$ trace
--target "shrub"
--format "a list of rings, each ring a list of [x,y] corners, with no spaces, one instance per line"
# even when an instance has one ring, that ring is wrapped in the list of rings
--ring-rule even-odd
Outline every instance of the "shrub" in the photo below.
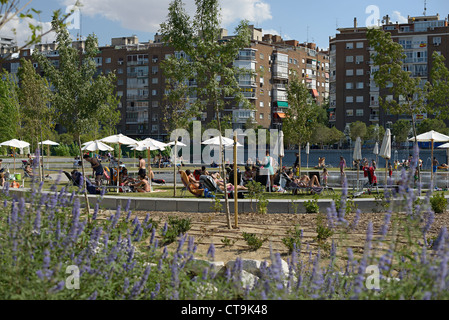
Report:
[[[437,192],[437,193],[433,195],[430,199],[430,203],[433,211],[436,213],[443,213],[446,211],[447,207],[447,200],[445,197],[443,192]]]
[[[312,200],[306,201],[304,204],[306,211],[306,213],[319,213],[319,210],[318,199],[317,195],[314,195],[314,199]]]
[[[244,239],[247,243],[251,250],[256,251],[263,245],[263,243],[267,241],[269,239],[265,238],[264,239],[257,237],[257,235],[256,234],[248,233],[243,232],[243,237]]]
[[[290,253],[291,253],[296,249],[300,249],[301,247],[303,235],[303,231],[299,226],[295,226],[295,228],[293,229],[289,229],[287,232],[287,236],[282,239],[283,244],[288,248],[289,252]]]

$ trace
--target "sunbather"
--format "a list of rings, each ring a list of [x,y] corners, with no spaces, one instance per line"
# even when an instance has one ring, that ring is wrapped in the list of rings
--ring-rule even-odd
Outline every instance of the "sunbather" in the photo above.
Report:
[[[131,185],[134,189],[136,191],[141,193],[152,192],[151,187],[147,178],[146,175],[142,174],[138,177],[140,177],[140,182]]]

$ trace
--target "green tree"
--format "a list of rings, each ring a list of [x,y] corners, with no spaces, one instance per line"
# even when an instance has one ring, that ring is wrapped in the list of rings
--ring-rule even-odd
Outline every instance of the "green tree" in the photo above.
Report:
[[[367,133],[365,137],[366,140],[370,140],[376,142],[382,142],[383,138],[385,134],[385,127],[373,124],[367,127]]]
[[[0,30],[16,18],[25,19],[25,18],[32,19],[40,16],[42,12],[30,7],[32,0],[27,1],[24,5],[20,0],[0,0]],[[31,32],[31,36],[17,51],[29,47],[34,44],[40,43],[43,37],[56,30],[54,27],[49,30],[44,32],[41,25],[37,25],[29,23],[29,28]],[[78,0],[74,5],[73,9],[68,14],[62,14],[61,9],[53,11],[53,18],[54,22],[53,26],[57,24],[59,27],[66,26],[66,20],[74,13],[75,9],[79,8],[81,5]],[[9,53],[0,58],[0,62],[10,57]],[[16,33],[15,28],[12,32]]]
[[[350,138],[354,141],[356,141],[357,137],[360,137],[362,141],[362,145],[366,137],[367,133],[367,127],[365,123],[360,121],[357,121],[350,124]]]
[[[8,72],[4,72],[0,74],[0,78],[2,78],[2,81],[0,81],[0,113],[2,117],[2,125],[0,125],[0,142],[2,142],[17,138],[19,137],[19,133],[21,124],[20,119],[20,114],[18,94],[18,87],[16,82]]]
[[[96,75],[97,67],[94,59],[98,52],[98,41],[95,35],[88,35],[85,44],[85,49],[83,53],[72,46],[72,41],[66,27],[60,25],[54,19],[52,27],[56,30],[59,55],[59,68],[54,67],[46,57],[38,53],[33,56],[45,74],[54,90],[53,104],[59,115],[57,120],[69,133],[73,134],[79,146],[79,153],[82,159],[81,140],[81,134],[97,129],[102,120],[102,116],[109,112],[113,114],[117,113],[118,99],[113,96],[115,80],[115,75],[111,73],[107,75]],[[83,177],[85,175],[84,162],[82,162]],[[85,193],[86,202],[89,209],[86,192]]]
[[[344,139],[345,138],[345,134],[341,131],[336,128],[337,127],[332,127],[330,133],[329,144],[333,144],[338,143]]]
[[[426,93],[423,83],[420,78],[412,76],[411,72],[404,70],[403,66],[403,62],[406,57],[403,47],[398,43],[392,40],[391,34],[380,29],[376,28],[370,28],[367,33],[367,37],[370,42],[370,46],[373,47],[375,53],[372,56],[373,64],[380,69],[374,73],[374,80],[381,89],[386,89],[393,99],[387,97],[389,96],[379,97],[380,105],[392,114],[401,115],[407,115],[411,117],[413,131],[416,143],[416,136],[417,136],[415,115],[426,111],[426,103],[425,105]]]
[[[392,135],[396,137],[395,138],[396,143],[402,143],[407,142],[411,128],[411,124],[409,120],[401,119],[400,119],[393,124],[392,129]]]
[[[287,91],[289,106],[286,113],[286,117],[283,122],[283,129],[286,138],[286,142],[292,144],[297,144],[299,149],[299,157],[301,157],[301,149],[303,145],[310,141],[314,127],[316,123],[316,118],[315,107],[313,103],[311,95],[305,84],[302,83],[296,73],[293,73]],[[299,159],[299,163],[301,163],[301,159]]]
[[[419,123],[417,129],[417,133],[420,134],[433,130],[434,130],[441,133],[446,135],[449,134],[449,129],[446,125],[444,121],[440,119],[432,119],[428,118]]]
[[[193,108],[189,108],[189,96],[192,91],[192,85],[194,82],[194,75],[191,73],[190,62],[186,57],[178,57],[172,55],[162,62],[162,68],[166,81],[166,92],[165,99],[166,105],[164,109],[163,118],[164,125],[168,132],[172,132],[179,129],[188,129],[192,117],[198,116],[198,112]],[[176,165],[173,169],[174,181],[177,180]],[[177,142],[176,140],[174,148],[176,151],[173,156],[178,157],[177,150]],[[173,196],[176,197],[177,188],[175,182]]]
[[[39,147],[38,142],[48,138],[54,126],[55,111],[50,103],[52,94],[46,79],[37,74],[32,62],[30,60],[22,59],[18,74],[20,81],[19,99],[21,107],[21,113],[23,129],[23,136],[25,136],[31,141],[36,141],[36,147]],[[41,165],[39,166],[40,178],[42,179]],[[40,152],[43,157],[43,145]]]
[[[195,0],[196,14],[192,20],[186,12],[182,0],[175,0],[170,3],[167,21],[161,25],[161,33],[165,42],[170,44],[177,50],[184,52],[192,61],[187,66],[191,68],[191,74],[194,74],[197,85],[195,89],[197,100],[192,104],[199,112],[210,106],[215,111],[217,122],[217,129],[222,133],[222,112],[227,104],[243,105],[249,107],[249,103],[240,90],[238,82],[238,75],[244,71],[234,68],[234,62],[240,50],[250,45],[250,30],[246,21],[239,23],[235,30],[235,36],[224,41],[219,39],[222,30],[221,23],[220,6],[218,0]],[[226,210],[229,229],[231,224],[227,192],[225,193]],[[223,176],[226,184],[226,177],[224,170],[224,158],[223,160]],[[221,144],[219,149],[224,150]],[[226,98],[233,97],[233,99]]]
[[[449,119],[449,113],[447,112],[449,104],[449,71],[445,63],[446,59],[443,55],[439,54],[435,51],[432,56],[432,68],[430,74],[430,82],[426,82],[426,88],[428,91],[427,99],[428,103],[428,113],[436,116],[441,119]]]

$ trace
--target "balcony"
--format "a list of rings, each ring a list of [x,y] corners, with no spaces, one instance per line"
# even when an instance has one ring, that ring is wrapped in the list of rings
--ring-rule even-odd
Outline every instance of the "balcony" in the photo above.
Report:
[[[288,96],[286,92],[286,91],[277,90],[273,90],[273,94],[272,96],[274,101],[288,101]]]
[[[370,115],[370,122],[379,122],[379,115]]]
[[[288,78],[288,72],[278,71],[273,71],[273,78],[276,79],[284,80],[288,80],[289,76]]]
[[[139,61],[128,61],[127,64],[129,66],[144,65],[146,65],[150,62],[147,60],[143,60]]]
[[[149,74],[146,72],[131,72],[133,73],[128,73],[127,76],[131,78],[140,77],[148,77]]]
[[[283,90],[283,91],[287,90],[287,88],[285,84],[273,84],[273,89],[276,90]]]
[[[127,100],[147,100],[149,97],[149,95],[147,94],[145,95],[127,95]]]

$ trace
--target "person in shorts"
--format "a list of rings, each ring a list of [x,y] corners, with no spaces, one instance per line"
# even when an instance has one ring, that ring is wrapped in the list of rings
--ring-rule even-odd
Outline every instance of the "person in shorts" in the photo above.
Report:
[[[94,172],[95,178],[95,182],[97,186],[100,186],[101,184],[101,179],[103,178],[104,172],[103,166],[101,164],[98,160],[97,158],[92,158],[88,155],[87,154],[83,157],[87,162],[91,163],[92,168]]]
[[[138,176],[144,175],[145,177],[147,173],[146,172],[146,163],[142,156],[139,156],[139,167]]]

